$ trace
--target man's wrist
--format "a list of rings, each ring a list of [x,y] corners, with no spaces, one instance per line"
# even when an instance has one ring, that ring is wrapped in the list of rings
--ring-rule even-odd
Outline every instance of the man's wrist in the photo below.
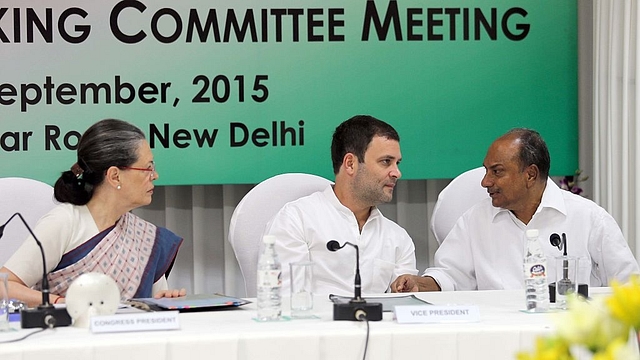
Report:
[[[432,276],[424,275],[420,277],[420,279],[416,282],[418,283],[419,291],[423,292],[430,291],[441,291],[441,289],[439,285]]]

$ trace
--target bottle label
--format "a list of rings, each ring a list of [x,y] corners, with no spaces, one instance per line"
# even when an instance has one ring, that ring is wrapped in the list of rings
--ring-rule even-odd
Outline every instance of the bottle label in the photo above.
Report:
[[[281,287],[281,270],[265,270],[257,272],[257,283],[258,287]]]
[[[546,263],[544,262],[539,262],[535,263],[525,263],[525,274],[524,274],[526,279],[535,279],[542,278],[546,277]]]

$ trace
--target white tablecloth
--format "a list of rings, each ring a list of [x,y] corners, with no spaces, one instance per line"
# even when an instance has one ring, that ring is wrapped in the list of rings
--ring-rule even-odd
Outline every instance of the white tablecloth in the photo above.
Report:
[[[94,334],[86,329],[67,327],[44,331],[19,342],[0,344],[0,360],[102,359],[107,360],[150,359],[158,360],[237,359],[328,359],[362,359],[366,335],[366,323],[332,320],[332,303],[326,298],[315,298],[315,312],[320,318],[266,323],[254,322],[255,304],[246,305],[234,310],[180,314],[181,330],[100,334]],[[367,359],[409,359],[413,358],[447,360],[460,359],[514,359],[517,350],[532,349],[536,336],[553,331],[552,314],[531,314],[520,311],[525,307],[524,291],[487,291],[416,293],[418,297],[437,305],[478,305],[481,321],[472,323],[398,324],[393,318],[393,313],[385,313],[383,321],[371,322]],[[19,337],[35,329],[21,329],[8,332],[0,332],[0,341]],[[596,294],[609,293],[609,288],[589,289]],[[287,315],[288,298],[283,300],[283,313]]]

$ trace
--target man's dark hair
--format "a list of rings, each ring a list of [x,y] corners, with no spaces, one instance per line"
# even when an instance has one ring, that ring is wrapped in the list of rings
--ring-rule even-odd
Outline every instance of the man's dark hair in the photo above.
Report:
[[[338,173],[345,155],[352,152],[358,159],[360,163],[364,163],[364,155],[370,143],[374,136],[378,136],[393,140],[400,141],[399,135],[393,127],[385,122],[368,115],[356,115],[340,124],[334,131],[331,147],[331,152],[334,174]]]
[[[550,156],[547,146],[545,142],[537,131],[525,128],[515,128],[506,133],[504,136],[512,136],[520,140],[520,151],[518,156],[521,166],[521,172],[530,165],[535,164],[539,169],[542,179],[546,180],[549,175],[550,165]]]

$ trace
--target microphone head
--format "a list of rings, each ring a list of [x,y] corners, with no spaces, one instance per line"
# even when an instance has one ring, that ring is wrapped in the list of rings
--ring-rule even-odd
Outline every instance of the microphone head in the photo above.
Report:
[[[326,245],[328,250],[333,252],[338,250],[342,248],[341,247],[339,243],[335,240],[330,240]]]
[[[561,243],[561,240],[560,235],[556,234],[558,233],[552,233],[550,237],[550,241],[551,245],[552,245],[559,248]]]

